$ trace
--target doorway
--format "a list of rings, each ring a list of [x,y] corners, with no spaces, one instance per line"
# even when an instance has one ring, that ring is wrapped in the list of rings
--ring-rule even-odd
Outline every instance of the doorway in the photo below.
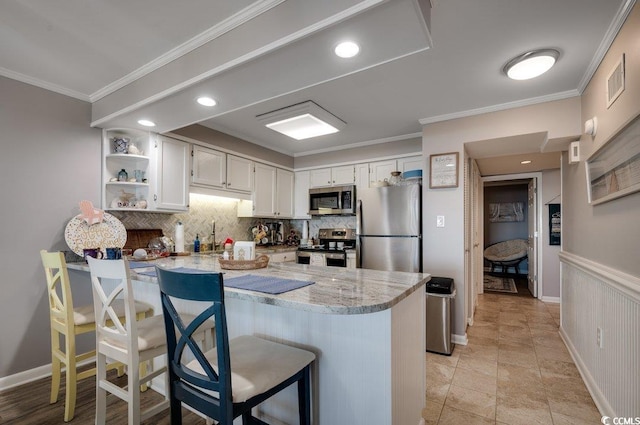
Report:
[[[538,238],[541,226],[541,213],[538,198],[541,188],[541,173],[528,173],[513,175],[492,176],[482,178],[483,203],[476,206],[481,210],[482,221],[480,243],[482,258],[477,259],[483,263],[483,284],[479,291],[490,293],[535,298],[539,298],[541,283],[539,279],[541,263],[538,259]],[[489,250],[504,249],[505,244],[509,246],[509,252],[514,259],[497,263],[487,261],[484,257],[484,249],[501,242]]]

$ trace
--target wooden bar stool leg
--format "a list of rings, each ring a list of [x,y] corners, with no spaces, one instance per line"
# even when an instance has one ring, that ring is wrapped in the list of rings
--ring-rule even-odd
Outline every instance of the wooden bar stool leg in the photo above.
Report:
[[[299,421],[300,425],[311,425],[311,419],[310,414],[311,410],[310,397],[310,369],[308,365],[302,372],[302,378],[298,382],[298,393],[299,415]]]
[[[65,345],[66,367],[66,388],[64,421],[67,422],[73,419],[75,410],[76,398],[77,373],[76,354],[75,340],[74,336],[65,335]]]
[[[51,335],[52,359],[52,376],[51,387],[50,404],[56,403],[58,398],[61,380],[61,369],[62,367],[61,362],[57,355],[60,351],[59,333],[52,330]]]

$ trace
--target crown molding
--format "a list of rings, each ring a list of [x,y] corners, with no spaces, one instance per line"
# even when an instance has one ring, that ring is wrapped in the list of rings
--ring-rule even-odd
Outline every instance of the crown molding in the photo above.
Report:
[[[424,125],[456,119],[500,111],[554,101],[567,99],[581,95],[577,90],[568,90],[570,91],[561,92],[548,95],[495,105],[443,115],[419,119],[419,123]]]
[[[586,88],[613,42],[628,16],[636,3],[636,0],[627,0],[620,8],[605,35],[578,85],[578,91],[581,95]]]
[[[0,67],[0,75],[18,81],[38,87],[87,102],[90,102],[90,97],[86,94],[75,91],[62,86],[51,83],[35,78],[13,71]]]
[[[89,96],[92,103],[139,79],[215,39],[234,29],[284,2],[286,0],[260,0],[256,2],[187,41],[125,76],[113,82]]]
[[[417,133],[412,133],[367,141],[337,146],[302,152],[297,153],[293,154],[293,158],[317,154],[324,153],[369,146],[391,142],[405,140],[415,138],[422,138],[422,131]]]

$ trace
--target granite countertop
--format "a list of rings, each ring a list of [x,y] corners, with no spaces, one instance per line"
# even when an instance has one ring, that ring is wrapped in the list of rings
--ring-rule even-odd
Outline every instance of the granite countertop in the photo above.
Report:
[[[293,263],[270,263],[267,268],[250,270],[221,270],[217,260],[217,256],[198,255],[196,256],[170,257],[149,261],[149,268],[132,269],[132,280],[155,283],[157,278],[136,273],[136,271],[148,271],[157,265],[167,268],[185,267],[217,272],[222,271],[225,278],[250,274],[315,282],[315,284],[277,295],[232,288],[224,288],[227,297],[320,313],[337,314],[361,314],[372,313],[389,309],[415,291],[423,288],[431,275],[422,273],[390,272],[365,269],[348,269],[337,267],[312,266]],[[69,263],[68,268],[77,270],[88,271],[88,264],[84,263]]]

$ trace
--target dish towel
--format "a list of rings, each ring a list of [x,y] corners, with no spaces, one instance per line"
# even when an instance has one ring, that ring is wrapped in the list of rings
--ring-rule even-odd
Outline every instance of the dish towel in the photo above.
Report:
[[[254,291],[271,294],[279,294],[301,288],[316,283],[312,281],[304,281],[274,277],[254,275],[249,274],[242,276],[224,279],[224,286],[227,287]]]

